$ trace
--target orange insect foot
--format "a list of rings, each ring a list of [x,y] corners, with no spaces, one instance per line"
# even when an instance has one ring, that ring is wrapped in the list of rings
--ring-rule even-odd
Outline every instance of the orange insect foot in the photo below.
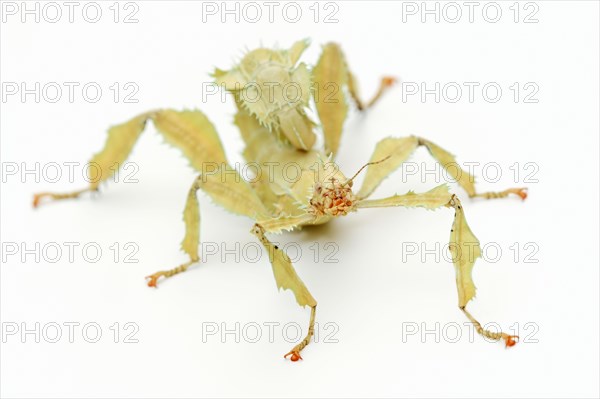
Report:
[[[519,196],[522,200],[524,200],[528,197],[527,188],[516,188],[514,189],[509,190],[509,192]]]
[[[147,283],[148,287],[152,287],[157,288],[157,283],[158,279],[163,275],[160,273],[155,273],[155,274],[148,276],[144,277],[149,281]]]
[[[292,351],[291,351],[285,355],[284,354],[284,358],[286,358],[291,355],[290,360],[294,362],[298,361],[299,360],[303,360],[303,358],[301,357],[299,352],[294,350]]]
[[[387,87],[389,87],[397,83],[397,79],[395,77],[391,77],[387,76],[382,79],[382,84]]]
[[[37,208],[39,206],[42,199],[43,198],[50,195],[45,193],[41,193],[39,194],[35,194],[33,200],[32,204],[34,208]]]
[[[506,348],[514,346],[518,342],[519,338],[518,336],[512,336],[506,335],[503,337],[505,341],[505,346]]]

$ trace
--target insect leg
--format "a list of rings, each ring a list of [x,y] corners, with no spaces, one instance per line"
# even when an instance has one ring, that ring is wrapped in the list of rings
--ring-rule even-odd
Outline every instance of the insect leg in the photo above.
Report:
[[[371,99],[365,103],[360,98],[358,92],[356,80],[353,74],[348,69],[348,86],[349,92],[359,111],[363,111],[375,105],[386,91],[396,83],[396,78],[388,76],[382,77],[377,91]]]
[[[144,129],[148,120],[152,120],[158,130],[168,142],[181,150],[196,170],[202,170],[203,163],[208,162],[219,164],[226,162],[225,154],[215,128],[202,112],[195,110],[176,111],[167,109],[148,112],[140,115],[126,122],[109,128],[108,135],[104,148],[92,157],[88,164],[88,173],[96,175],[89,177],[90,184],[87,188],[69,193],[54,193],[46,192],[35,194],[32,206],[37,207],[44,198],[56,200],[72,198],[76,198],[83,193],[90,191],[97,191],[101,183],[108,180],[126,160]]]
[[[189,266],[200,260],[198,249],[200,242],[200,213],[197,192],[201,188],[216,203],[231,212],[254,219],[258,217],[266,217],[268,212],[256,193],[245,180],[241,178],[238,172],[229,165],[225,164],[218,170],[209,174],[202,174],[197,177],[189,190],[183,215],[186,230],[184,238],[181,244],[181,249],[190,257],[189,261],[173,269],[159,271],[147,277],[149,287],[156,287],[158,279],[162,277],[167,278],[187,270]]]
[[[420,207],[433,210],[443,206],[453,208],[455,212],[450,234],[449,248],[456,274],[456,279],[459,307],[475,326],[478,333],[492,339],[504,339],[507,346],[513,346],[517,337],[502,333],[496,333],[483,329],[480,323],[472,317],[466,309],[466,305],[475,295],[476,288],[472,279],[472,270],[476,260],[482,255],[479,241],[468,226],[460,200],[448,191],[448,187],[444,184],[437,187],[425,193],[418,194],[411,192],[404,195],[395,195],[387,198],[374,200],[362,200],[358,202],[357,208],[370,208],[403,206],[404,207]]]
[[[518,196],[524,201],[527,197],[527,188],[511,188],[497,192],[490,192],[478,193],[475,188],[475,178],[460,167],[452,154],[428,140],[422,138],[418,138],[419,145],[426,147],[433,158],[437,160],[453,179],[455,179],[471,198],[480,197],[488,199],[499,198],[504,198],[511,194]]]
[[[498,340],[503,339],[507,348],[516,345],[519,339],[519,337],[515,335],[509,335],[503,332],[493,332],[484,329],[478,321],[466,310],[466,306],[460,307],[460,309],[467,317],[475,327],[476,331],[481,335],[487,338],[494,340]]]
[[[361,198],[368,198],[386,177],[393,172],[420,146],[424,146],[432,156],[445,170],[467,193],[471,198],[480,197],[488,199],[495,198],[503,198],[513,194],[524,200],[527,196],[527,188],[511,188],[503,191],[478,193],[475,188],[475,177],[462,169],[456,161],[454,156],[445,150],[428,140],[413,136],[402,138],[386,138],[378,142],[371,157],[371,161],[377,161],[389,157],[386,161],[368,167],[363,185],[357,195]]]
[[[200,211],[197,196],[197,191],[200,187],[197,179],[195,179],[188,193],[185,208],[183,214],[183,218],[186,230],[184,238],[181,244],[181,249],[188,254],[190,260],[187,262],[175,268],[156,272],[146,277],[148,287],[157,287],[158,278],[162,277],[167,278],[179,273],[186,271],[189,266],[200,260],[198,252],[198,247],[200,243]]]
[[[294,269],[290,259],[285,252],[269,241],[265,234],[265,229],[258,223],[254,225],[251,231],[261,242],[267,250],[278,289],[290,289],[294,294],[297,302],[301,307],[310,306],[311,312],[307,334],[303,340],[292,348],[284,357],[291,356],[291,361],[296,361],[302,359],[300,352],[309,344],[311,339],[314,334],[314,328],[317,302],[312,296]]]
[[[359,110],[364,110],[374,105],[388,88],[394,83],[394,79],[389,77],[382,78],[380,86],[374,97],[366,103],[359,98],[356,81],[348,66],[341,48],[336,43],[329,43],[324,46],[320,57],[313,71],[313,78],[314,86],[313,95],[318,113],[323,129],[325,141],[325,154],[336,153],[339,147],[343,124],[346,118],[348,109],[347,103],[344,93],[344,88],[347,88],[350,95]]]
[[[109,128],[107,141],[103,150],[94,156],[88,164],[88,177],[91,184],[87,188],[68,193],[57,193],[45,192],[34,194],[33,207],[39,206],[44,198],[48,198],[52,200],[60,200],[64,199],[77,198],[82,194],[89,191],[97,191],[101,182],[109,178],[115,171],[113,167],[121,164],[125,161],[145,127],[151,113],[145,113],[134,118],[124,123]],[[92,170],[98,176],[91,176]]]

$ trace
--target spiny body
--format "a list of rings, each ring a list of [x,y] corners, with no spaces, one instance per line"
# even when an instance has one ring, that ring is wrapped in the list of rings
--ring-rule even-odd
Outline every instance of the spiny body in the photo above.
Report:
[[[288,353],[292,360],[301,360],[300,351],[308,345],[313,334],[317,302],[294,270],[290,258],[267,238],[267,233],[279,233],[308,225],[321,224],[364,208],[419,207],[431,210],[446,207],[454,209],[455,213],[450,233],[450,250],[455,270],[459,307],[474,324],[481,335],[504,340],[507,346],[513,346],[516,338],[507,334],[487,331],[466,311],[466,305],[476,295],[471,273],[475,261],[480,255],[479,242],[468,226],[461,203],[444,183],[424,193],[411,192],[380,199],[368,199],[387,176],[399,168],[418,147],[424,147],[470,197],[502,198],[512,194],[525,198],[527,193],[521,188],[482,193],[476,192],[473,177],[458,166],[453,155],[428,140],[412,136],[400,138],[388,137],[378,143],[366,167],[366,173],[360,189],[354,192],[353,185],[356,174],[349,178],[341,172],[334,160],[348,111],[348,103],[351,99],[359,110],[367,110],[395,80],[383,77],[378,91],[370,102],[363,103],[358,95],[354,78],[338,45],[331,43],[324,46],[319,60],[312,69],[297,61],[309,42],[301,39],[287,50],[258,49],[247,53],[238,64],[229,70],[217,69],[214,73],[216,82],[232,93],[236,101],[237,111],[234,120],[245,143],[243,155],[248,164],[258,165],[258,175],[251,181],[245,181],[229,163],[215,127],[201,111],[163,109],[142,114],[124,123],[110,127],[105,147],[90,160],[101,173],[101,179],[93,181],[87,189],[65,194],[41,193],[34,196],[34,206],[38,206],[42,198],[60,199],[75,198],[87,191],[94,191],[115,172],[114,164],[123,164],[150,119],[168,142],[181,150],[192,166],[201,173],[194,181],[188,193],[183,214],[185,234],[181,247],[191,260],[175,268],[157,272],[148,277],[148,285],[156,287],[159,278],[166,278],[185,271],[190,265],[200,261],[198,250],[200,242],[200,215],[197,191],[202,190],[226,210],[252,219],[255,223],[251,231],[267,249],[277,287],[291,290],[300,306],[310,306],[311,312],[307,336]],[[321,129],[308,116],[312,98]],[[323,148],[315,148],[317,130],[322,133]],[[210,174],[205,171],[206,162],[218,165]],[[286,91],[290,87],[296,87],[297,94],[292,100]],[[328,87],[335,89],[324,96],[323,90]]]

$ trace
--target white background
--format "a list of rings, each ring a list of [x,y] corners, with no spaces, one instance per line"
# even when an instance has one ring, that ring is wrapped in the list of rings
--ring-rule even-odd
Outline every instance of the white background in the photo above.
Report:
[[[6,14],[1,30],[1,77],[2,83],[97,82],[104,90],[98,103],[87,102],[76,88],[74,103],[68,101],[66,90],[58,103],[13,95],[1,103],[1,151],[3,178],[1,199],[2,243],[80,243],[72,263],[65,249],[57,263],[5,253],[1,270],[1,317],[4,328],[78,322],[72,344],[65,326],[58,344],[30,335],[4,335],[1,350],[1,395],[11,397],[382,396],[424,397],[523,396],[552,397],[598,397],[598,373],[598,86],[598,2],[536,1],[538,23],[522,23],[531,10],[520,4],[519,23],[514,22],[513,2],[498,2],[503,14],[497,24],[485,21],[480,3],[470,24],[466,7],[459,2],[463,15],[457,23],[408,15],[403,22],[402,2],[337,2],[336,23],[323,23],[324,4],[316,24],[311,2],[301,3],[302,17],[298,23],[285,22],[279,6],[270,24],[265,5],[261,23],[221,21],[219,13],[202,22],[202,2],[137,1],[137,24],[115,23],[110,1],[99,3],[104,14],[97,24],[84,21],[80,5],[69,24],[66,6],[58,23]],[[523,328],[527,322],[538,328],[533,336],[509,350],[476,336],[472,341],[457,304],[453,267],[447,260],[403,255],[403,243],[424,243],[429,249],[447,242],[453,212],[394,209],[362,211],[323,227],[275,238],[285,242],[300,242],[303,252],[295,267],[319,303],[317,321],[337,325],[336,342],[311,344],[302,354],[305,360],[294,364],[281,358],[294,344],[284,341],[281,326],[294,321],[305,328],[309,312],[298,307],[289,292],[278,294],[265,253],[259,263],[216,256],[151,290],[142,277],[186,261],[178,246],[184,232],[181,213],[187,191],[195,175],[178,152],[164,144],[151,125],[128,159],[139,167],[136,184],[109,183],[98,197],[51,204],[34,211],[30,205],[34,191],[66,191],[83,187],[82,164],[104,144],[106,127],[155,107],[201,108],[217,126],[231,162],[241,161],[242,142],[232,122],[234,105],[215,96],[203,101],[203,86],[214,66],[229,68],[246,50],[260,45],[285,47],[305,36],[313,40],[302,60],[313,65],[324,42],[339,41],[366,97],[373,93],[381,76],[388,73],[410,83],[497,82],[504,90],[498,103],[487,102],[478,89],[471,104],[465,91],[457,103],[414,96],[403,102],[401,85],[390,91],[376,107],[362,116],[353,111],[347,121],[338,162],[348,176],[368,160],[376,142],[386,136],[423,135],[458,155],[459,162],[498,163],[503,175],[495,185],[476,168],[480,190],[498,190],[512,186],[530,186],[528,200],[463,201],[469,224],[482,243],[497,243],[503,254],[496,262],[478,260],[473,274],[479,292],[469,309],[483,322],[495,322],[506,330],[518,323],[522,338],[534,330]],[[201,194],[202,240],[236,248],[256,241],[249,231],[253,221],[227,214]],[[279,322],[272,344],[265,326],[258,344],[215,335],[202,342],[202,323],[228,326]],[[440,182],[434,176],[403,179],[400,172],[386,181],[375,196],[429,189]],[[50,163],[79,162],[73,184],[65,176],[56,183],[19,172],[37,164],[42,168]],[[139,103],[114,102],[109,85],[135,82]],[[533,82],[539,87],[535,103],[515,102],[509,85]],[[324,263],[324,251],[315,263],[310,247],[315,242],[337,244],[336,263]],[[98,343],[87,343],[80,328],[91,321],[101,326],[103,335]],[[104,252],[97,264],[83,260],[81,245],[96,242]],[[446,333],[436,342],[435,334],[403,336],[403,327],[415,326]],[[124,323],[136,323],[138,343],[124,343]],[[138,245],[137,263],[124,263],[126,242]],[[528,161],[537,165],[536,183],[523,184]],[[422,149],[410,161],[435,166]],[[526,263],[525,243],[532,243],[540,250]],[[109,248],[116,242],[122,248],[116,263]],[[511,166],[517,161],[522,169],[516,184]],[[462,327],[459,342],[449,342],[456,333],[453,322]],[[120,322],[118,344],[109,326]],[[16,162],[19,174],[6,175]],[[321,339],[333,330],[320,327]],[[120,21],[131,10],[121,8]],[[521,247],[516,261],[513,243]]]

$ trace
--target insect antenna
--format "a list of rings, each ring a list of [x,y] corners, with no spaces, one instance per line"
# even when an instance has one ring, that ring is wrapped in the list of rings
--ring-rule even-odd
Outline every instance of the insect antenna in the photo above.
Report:
[[[354,178],[356,178],[367,166],[371,165],[375,165],[383,162],[387,160],[392,156],[390,155],[388,155],[388,156],[378,161],[369,162],[364,165],[356,172],[354,176],[353,176],[344,183],[344,185],[346,185],[352,182]]]

